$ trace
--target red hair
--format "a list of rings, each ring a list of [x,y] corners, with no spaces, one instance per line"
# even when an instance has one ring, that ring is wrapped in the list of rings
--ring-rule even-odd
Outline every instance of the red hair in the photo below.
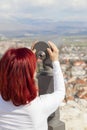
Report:
[[[5,101],[9,101],[10,100],[12,101],[14,105],[18,106],[20,105],[27,104],[27,103],[32,101],[37,95],[37,90],[35,84],[34,75],[36,68],[36,57],[35,55],[30,49],[26,48],[11,48],[13,49],[9,49],[3,56],[0,61],[0,93],[2,97]]]

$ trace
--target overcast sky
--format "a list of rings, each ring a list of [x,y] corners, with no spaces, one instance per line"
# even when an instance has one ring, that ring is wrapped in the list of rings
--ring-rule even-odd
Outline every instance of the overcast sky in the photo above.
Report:
[[[18,26],[20,28],[22,27],[18,25],[22,24],[20,23],[20,19],[38,19],[47,19],[55,21],[87,21],[87,0],[0,0],[0,29],[8,28],[10,26],[14,23],[14,28]]]

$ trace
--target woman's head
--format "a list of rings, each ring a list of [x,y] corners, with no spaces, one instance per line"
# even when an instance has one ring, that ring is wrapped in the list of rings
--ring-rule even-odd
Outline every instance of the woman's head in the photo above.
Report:
[[[0,61],[0,93],[3,99],[7,101],[11,100],[12,101],[14,105],[18,106],[24,104],[26,104],[34,99],[37,95],[37,90],[35,85],[34,74],[36,70],[36,59],[35,55],[32,51],[27,48],[12,48],[14,49],[9,49],[3,56]]]

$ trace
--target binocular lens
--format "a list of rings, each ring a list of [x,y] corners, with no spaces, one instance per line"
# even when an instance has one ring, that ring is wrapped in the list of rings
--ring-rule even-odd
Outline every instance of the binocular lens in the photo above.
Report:
[[[46,58],[46,55],[44,51],[39,51],[37,55],[37,57],[43,60]]]

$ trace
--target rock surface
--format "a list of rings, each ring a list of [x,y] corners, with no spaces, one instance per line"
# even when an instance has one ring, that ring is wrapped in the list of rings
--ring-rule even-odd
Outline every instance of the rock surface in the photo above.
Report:
[[[65,126],[66,130],[87,130],[87,101],[84,99],[76,99],[76,101],[72,101],[74,100],[70,101],[66,102],[68,103],[62,104],[61,105],[59,111],[60,109],[60,120],[64,122],[65,124]]]

